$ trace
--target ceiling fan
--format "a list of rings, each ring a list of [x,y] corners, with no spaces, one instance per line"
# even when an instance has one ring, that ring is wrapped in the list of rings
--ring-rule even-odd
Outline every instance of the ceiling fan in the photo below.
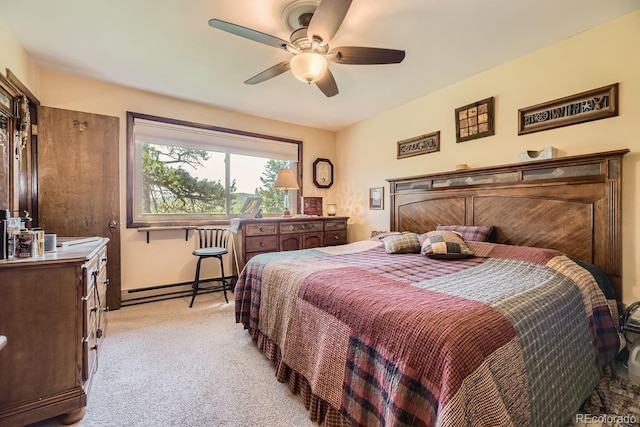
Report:
[[[217,19],[208,20],[210,26],[254,41],[285,50],[292,54],[292,58],[267,69],[245,81],[244,83],[253,85],[277,76],[289,70],[301,81],[315,84],[329,98],[339,93],[335,80],[328,66],[328,61],[340,64],[357,64],[361,65],[401,63],[406,55],[403,50],[353,46],[329,48],[329,43],[338,30],[344,19],[353,0],[336,0],[306,1],[298,0],[289,5],[283,13],[288,26],[293,30],[289,41],[235,24]],[[291,28],[291,19],[297,20],[298,28]]]

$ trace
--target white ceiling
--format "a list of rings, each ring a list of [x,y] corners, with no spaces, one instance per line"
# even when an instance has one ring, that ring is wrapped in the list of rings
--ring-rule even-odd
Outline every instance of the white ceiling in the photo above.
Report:
[[[406,50],[406,58],[400,65],[344,65],[329,63],[341,93],[331,98],[325,97],[317,87],[300,82],[289,72],[254,86],[243,84],[246,79],[290,57],[287,52],[211,28],[207,23],[210,18],[218,18],[287,40],[289,33],[281,14],[290,0],[0,0],[0,17],[40,67],[109,82],[268,118],[335,131],[378,113],[431,93],[441,88],[542,48],[640,8],[638,0],[544,0],[533,1],[495,0],[394,0],[355,0],[330,46],[364,46]]]

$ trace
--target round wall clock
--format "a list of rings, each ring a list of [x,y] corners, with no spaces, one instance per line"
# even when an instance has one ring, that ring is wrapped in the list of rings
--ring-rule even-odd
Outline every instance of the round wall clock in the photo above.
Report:
[[[313,181],[317,188],[328,188],[332,186],[334,178],[333,173],[333,166],[332,162],[328,159],[322,158],[317,158],[313,164]]]

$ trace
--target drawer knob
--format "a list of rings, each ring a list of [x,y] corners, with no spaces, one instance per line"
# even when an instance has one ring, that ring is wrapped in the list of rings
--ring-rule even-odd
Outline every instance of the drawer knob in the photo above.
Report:
[[[259,227],[259,231],[261,232],[265,232],[264,231],[263,227]]]
[[[337,235],[335,235],[334,238],[335,240],[339,240],[339,236]]]
[[[264,242],[260,242],[260,246],[263,247],[265,246],[265,243]]]

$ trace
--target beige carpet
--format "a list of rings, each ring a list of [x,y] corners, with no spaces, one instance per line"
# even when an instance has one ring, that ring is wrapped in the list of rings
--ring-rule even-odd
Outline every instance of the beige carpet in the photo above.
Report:
[[[85,417],[77,426],[117,427],[124,426],[159,426],[202,427],[248,426],[281,427],[314,426],[301,400],[290,393],[286,385],[277,383],[273,366],[256,347],[243,327],[235,323],[233,302],[226,304],[221,293],[198,295],[192,309],[188,307],[190,297],[126,307],[109,314],[109,326],[99,354],[99,368],[91,388]],[[616,375],[611,385],[616,398],[615,415],[635,414],[640,418],[640,385],[635,385]],[[56,418],[33,425],[39,427],[61,426]],[[620,423],[576,423],[593,427],[601,425],[639,425]]]
[[[192,309],[188,308],[190,298],[182,298],[128,307],[109,313],[109,326],[99,354],[99,369],[91,387],[85,418],[76,426],[204,426],[313,426],[301,400],[291,394],[286,385],[277,382],[273,366],[256,347],[243,327],[235,323],[233,302],[226,304],[221,293],[199,294]],[[57,418],[37,423],[38,427],[61,426]]]

